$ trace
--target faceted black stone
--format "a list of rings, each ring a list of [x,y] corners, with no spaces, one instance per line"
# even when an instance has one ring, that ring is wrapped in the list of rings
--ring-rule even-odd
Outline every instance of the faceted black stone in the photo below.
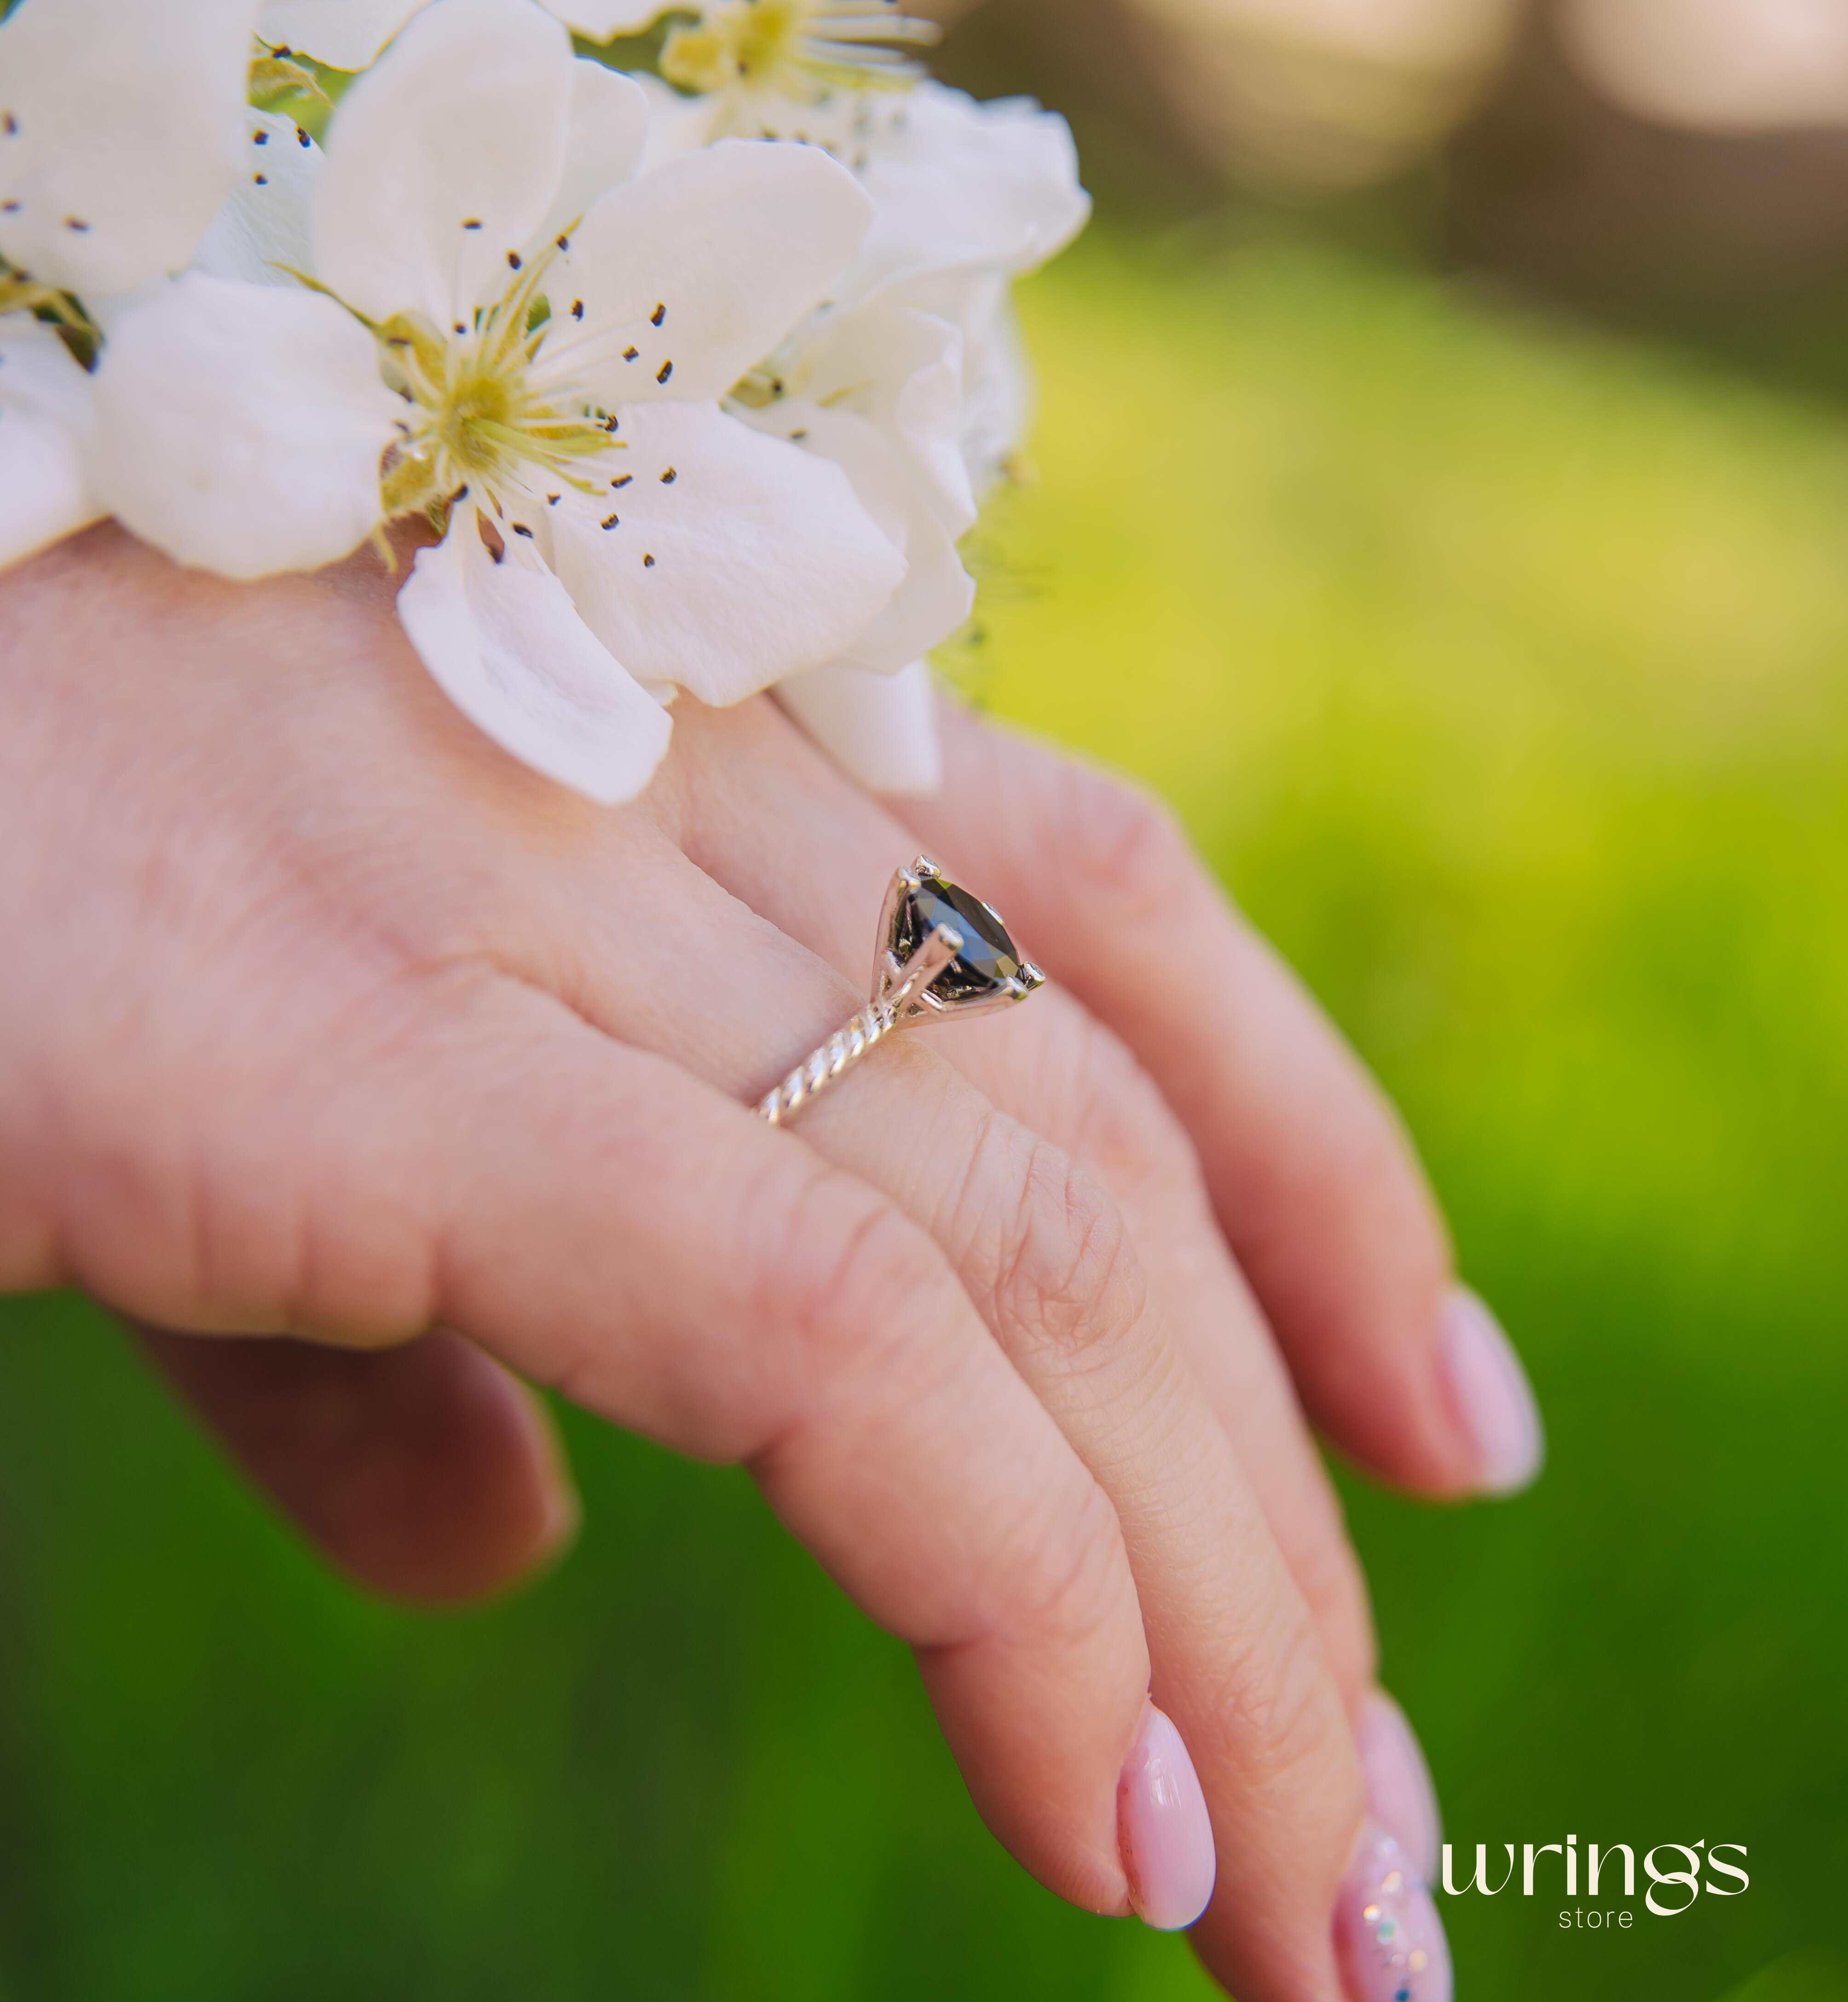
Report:
[[[1003,924],[990,907],[940,875],[930,875],[906,896],[900,909],[891,943],[895,957],[903,964],[940,924],[950,926],[964,940],[962,950],[932,984],[932,992],[950,1003],[995,992],[1020,972],[1020,957]]]

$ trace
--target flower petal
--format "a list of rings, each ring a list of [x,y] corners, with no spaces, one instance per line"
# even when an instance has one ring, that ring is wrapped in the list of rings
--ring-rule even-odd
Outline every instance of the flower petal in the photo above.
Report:
[[[517,539],[507,539],[498,560],[482,542],[479,512],[471,505],[456,509],[442,543],[420,551],[397,604],[401,623],[426,667],[463,713],[504,748],[533,768],[601,803],[629,799],[643,789],[667,749],[672,724],[665,710],[614,659],[581,619],[557,578]]]
[[[649,27],[675,0],[543,0],[548,9],[589,40],[604,43],[618,34],[636,33]]]
[[[905,577],[884,607],[835,657],[837,664],[873,673],[891,674],[923,655],[957,630],[967,620],[973,605],[975,584],[961,564],[954,539],[936,517],[929,490],[898,442],[871,420],[849,411],[787,399],[761,412],[738,413],[752,428],[798,443],[804,452],[836,464],[846,473],[858,500],[884,535],[905,557]]]
[[[996,277],[971,302],[964,342],[964,406],[961,446],[974,492],[984,496],[1002,479],[1025,442],[1034,409],[1034,378],[1007,281]]]
[[[790,672],[834,659],[882,609],[905,575],[904,558],[870,520],[840,469],[751,429],[711,406],[664,404],[622,410],[620,429],[629,449],[614,456],[608,498],[591,501],[570,491],[550,514],[557,572],[590,627],[640,680],[678,683],[709,704],[734,703]]]
[[[925,82],[907,94],[902,119],[887,120],[870,147],[860,176],[877,211],[849,284],[855,296],[893,277],[921,270],[983,263],[1016,275],[1049,259],[1083,227],[1090,202],[1079,182],[1076,150],[1065,120],[1022,97],[978,103],[962,92]]]
[[[398,402],[379,381],[373,338],[333,301],[304,291],[239,284],[196,274],[183,276],[120,321],[92,382],[96,424],[90,460],[99,496],[132,532],[179,561],[241,579],[318,567],[343,556],[364,539],[380,518],[379,459],[395,434]]]
[[[235,182],[241,155],[253,0],[170,0],[125,6],[118,0],[26,0],[0,26],[0,256],[43,281],[87,296],[126,291],[183,265]]]
[[[669,162],[603,195],[577,228],[553,293],[556,335],[540,352],[538,375],[581,385],[610,405],[666,398],[702,402],[721,396],[822,298],[853,256],[872,213],[866,197],[848,172],[814,148],[769,142],[730,141]]]
[[[819,745],[859,783],[877,793],[915,795],[935,793],[943,783],[943,763],[933,677],[928,663],[919,660],[894,675],[874,675],[829,665],[779,682],[775,692],[777,699]]]
[[[270,45],[298,51],[339,71],[357,72],[368,68],[406,22],[426,3],[426,0],[266,0],[258,19],[258,32]]]
[[[815,402],[850,410],[880,425],[907,454],[944,528],[955,537],[972,527],[978,511],[961,446],[965,416],[962,332],[952,321],[920,311],[877,304],[847,309],[819,319],[812,338],[803,342],[804,393]]]
[[[633,174],[643,150],[648,125],[648,99],[634,80],[593,61],[581,58],[574,62],[568,133],[562,175],[544,228],[550,235],[574,225],[598,197]]]
[[[313,268],[310,235],[312,201],[323,155],[305,130],[284,117],[253,111],[248,115],[244,173],[200,244],[191,267],[212,276],[256,284],[295,285],[291,272],[307,273]]]
[[[88,427],[90,380],[52,330],[23,314],[0,319],[0,569],[10,565],[96,520],[104,512],[92,497],[82,465],[82,445]]]
[[[350,305],[375,319],[415,309],[443,329],[500,292],[510,279],[509,263],[541,229],[562,176],[573,83],[573,58],[564,27],[528,0],[441,0],[413,18],[380,60],[342,99],[330,134],[312,218],[316,275]]]

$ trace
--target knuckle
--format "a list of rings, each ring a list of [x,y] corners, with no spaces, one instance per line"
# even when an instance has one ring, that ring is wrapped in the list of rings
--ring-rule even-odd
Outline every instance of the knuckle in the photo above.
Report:
[[[1343,1777],[1353,1763],[1348,1722],[1316,1630],[1299,1606],[1293,1606],[1280,1632],[1274,1627],[1245,1700],[1246,1721],[1271,1785],[1282,1793],[1308,1800],[1344,1784]]]
[[[1023,1535],[1009,1605],[1009,1620],[1013,1627],[1080,1651],[1124,1619],[1139,1625],[1134,1586],[1118,1518],[1105,1491],[1086,1475],[1073,1496],[1065,1496]]]
[[[1062,851],[1082,870],[1087,881],[1117,904],[1139,914],[1158,912],[1191,885],[1195,870],[1191,846],[1172,811],[1151,793],[1121,776],[1073,762],[1060,766],[1051,815]]]
[[[769,1240],[753,1301],[755,1325],[772,1332],[773,1339],[751,1345],[765,1379],[758,1385],[760,1404],[790,1425],[837,1393],[841,1383],[912,1341],[921,1303],[938,1299],[947,1282],[947,1268],[929,1237],[889,1202],[846,1174],[818,1163],[791,1196],[779,1196],[758,1240]]]
[[[1034,1345],[1076,1357],[1119,1336],[1140,1318],[1146,1297],[1144,1281],[1121,1212],[1103,1180],[1063,1150],[1037,1137],[1021,1135],[1009,1211],[1004,1216],[995,1271],[995,1303],[1000,1323]]]
[[[1191,1198],[1203,1216],[1208,1207],[1204,1177],[1191,1139],[1154,1081],[1120,1038],[1104,1024],[1085,1017],[1072,1056],[1065,1094],[1074,1147],[1112,1187],[1158,1185],[1173,1199]]]

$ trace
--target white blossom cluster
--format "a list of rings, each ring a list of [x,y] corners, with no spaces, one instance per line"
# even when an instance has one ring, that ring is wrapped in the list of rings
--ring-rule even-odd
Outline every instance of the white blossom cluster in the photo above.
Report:
[[[1021,99],[982,104],[919,77],[908,47],[928,33],[884,0],[714,0],[674,9],[654,75],[629,75],[574,50],[653,25],[657,0],[21,0],[0,25],[0,568],[106,516],[182,563],[242,581],[329,564],[414,516],[440,532],[403,573],[398,616],[427,668],[474,723],[528,765],[600,801],[633,797],[666,750],[675,691],[726,705],[768,687],[850,770],[882,790],[928,790],[938,773],[925,655],[966,620],[974,592],[957,546],[1020,436],[1027,397],[1009,285],[1070,239],[1088,212],[1064,123]],[[274,108],[297,88],[333,99],[323,143]]]

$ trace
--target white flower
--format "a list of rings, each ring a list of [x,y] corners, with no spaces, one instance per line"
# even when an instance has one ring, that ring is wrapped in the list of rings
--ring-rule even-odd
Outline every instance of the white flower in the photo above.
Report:
[[[1057,253],[1082,226],[1090,211],[1065,121],[1023,99],[979,104],[964,93],[923,82],[908,89],[816,90],[760,64],[742,78],[714,74],[715,89],[688,99],[651,83],[650,152],[662,158],[739,131],[822,145],[849,167],[874,203],[873,225],[831,309],[813,316],[740,387],[755,422],[835,458],[852,476],[862,500],[911,560],[907,582],[878,624],[835,661],[780,682],[779,699],[845,767],[874,790],[898,793],[933,790],[941,776],[929,671],[921,657],[964,623],[974,591],[954,546],[975,520],[975,503],[1017,455],[1030,417],[1031,384],[1011,303],[1012,281]]]
[[[746,423],[841,467],[866,509],[907,560],[907,575],[879,616],[835,657],[839,664],[875,673],[891,673],[919,657],[961,626],[971,610],[974,588],[957,554],[957,542],[975,521],[976,507],[956,442],[961,408],[961,337],[954,326],[922,312],[877,305],[813,314],[783,347],[737,384],[728,406]]]
[[[178,560],[242,577],[322,563],[350,549],[385,517],[423,510],[447,520],[441,546],[420,551],[398,602],[403,625],[431,673],[476,724],[530,764],[600,800],[633,795],[665,749],[669,720],[654,696],[675,686],[722,704],[840,654],[890,601],[907,567],[837,467],[721,413],[717,399],[818,299],[859,246],[868,205],[848,174],[814,149],[733,142],[611,187],[640,150],[644,100],[629,81],[572,57],[563,28],[525,0],[435,0],[342,100],[326,156],[252,137],[250,177],[205,264],[117,325],[96,378],[92,462],[99,494],[127,526]],[[239,281],[274,244],[301,231],[305,193],[316,291]]]
[[[81,456],[88,425],[89,379],[54,333],[29,310],[42,304],[76,318],[64,295],[78,295],[92,313],[184,263],[234,183],[240,162],[245,85],[255,0],[168,0],[160,7],[120,8],[115,0],[26,0],[0,26],[0,568],[97,518]]]
[[[430,0],[263,0],[256,26],[264,42],[311,57],[333,69],[353,72],[368,68],[405,25]],[[600,42],[646,27],[661,10],[655,0],[540,0],[551,14],[591,40]]]
[[[842,290],[847,295],[882,298],[933,312],[954,323],[964,333],[964,457],[978,496],[994,483],[1022,444],[1030,413],[1030,382],[1013,316],[1011,284],[1064,249],[1087,221],[1090,203],[1079,180],[1076,153],[1065,120],[1023,98],[978,103],[961,92],[925,82],[889,107],[876,102],[857,149],[856,173],[874,204],[874,221]]]

